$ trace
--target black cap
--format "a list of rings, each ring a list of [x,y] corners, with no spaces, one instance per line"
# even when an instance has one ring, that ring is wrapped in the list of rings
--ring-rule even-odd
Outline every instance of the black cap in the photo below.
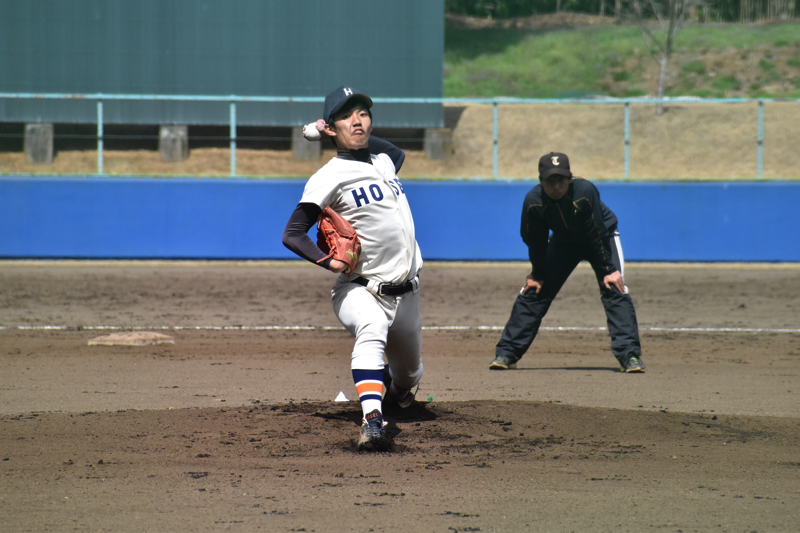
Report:
[[[541,157],[539,161],[539,175],[540,179],[544,179],[552,175],[556,174],[568,177],[572,177],[569,160],[566,154],[554,152],[551,152]]]
[[[347,86],[341,86],[326,96],[324,107],[323,119],[326,123],[330,122],[331,117],[335,115],[338,111],[342,109],[349,100],[356,98],[361,99],[368,109],[372,107],[373,103],[370,97]]]

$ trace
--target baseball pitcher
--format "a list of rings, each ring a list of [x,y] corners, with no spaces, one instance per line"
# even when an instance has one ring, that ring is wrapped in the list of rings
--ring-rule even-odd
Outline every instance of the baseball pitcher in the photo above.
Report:
[[[339,275],[332,288],[333,309],[340,322],[355,338],[351,359],[352,374],[363,411],[363,419],[358,444],[359,450],[385,450],[392,444],[385,431],[382,404],[385,395],[402,407],[410,407],[423,372],[421,357],[422,341],[418,275],[423,263],[416,240],[413,218],[403,187],[397,176],[405,157],[404,152],[389,142],[372,136],[372,100],[368,95],[343,85],[330,93],[325,99],[323,119],[305,127],[306,138],[329,137],[337,148],[337,155],[308,180],[301,199],[284,230],[283,243],[296,254]],[[329,251],[323,251],[307,234],[327,208],[343,218],[357,235],[358,245],[349,241],[338,247],[334,239]],[[343,252],[337,255],[335,248],[341,248]]]

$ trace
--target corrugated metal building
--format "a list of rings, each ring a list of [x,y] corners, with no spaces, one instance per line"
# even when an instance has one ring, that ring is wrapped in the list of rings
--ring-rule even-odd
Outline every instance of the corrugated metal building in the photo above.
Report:
[[[371,0],[45,0],[0,0],[0,93],[24,93],[210,95],[319,97],[340,85],[349,84],[375,97],[441,98],[442,94],[444,35],[444,0],[405,0],[401,2],[375,2]],[[191,124],[224,125],[230,120],[226,102],[105,101],[103,122],[111,124]],[[96,102],[78,99],[54,100],[0,99],[0,122],[92,123],[97,120]],[[269,103],[239,102],[236,122],[241,125],[286,126],[302,124],[321,114],[321,103]],[[434,128],[443,126],[442,104],[380,104],[380,127]]]

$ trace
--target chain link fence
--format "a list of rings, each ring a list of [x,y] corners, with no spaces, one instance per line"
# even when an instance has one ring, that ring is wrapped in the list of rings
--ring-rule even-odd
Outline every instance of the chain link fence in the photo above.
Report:
[[[800,134],[800,101],[728,100],[665,100],[664,114],[656,115],[655,101],[627,100],[628,101],[576,102],[530,101],[466,106],[454,132],[455,162],[467,168],[480,168],[479,176],[509,178],[536,178],[538,157],[552,150],[570,154],[574,171],[581,176],[603,179],[669,180],[788,179],[800,179],[800,152],[795,148]],[[488,130],[496,120],[496,155],[490,153],[493,147],[481,130]]]
[[[760,99],[577,99],[573,100],[493,99],[422,99],[374,98],[375,134],[393,142],[408,152],[402,176],[417,179],[536,179],[538,157],[554,150],[570,155],[574,174],[589,178],[615,180],[725,180],[800,179],[800,151],[796,150],[800,132],[800,100]],[[227,126],[189,126],[187,157],[168,162],[159,150],[159,126],[104,125],[102,118],[103,100],[124,99],[125,95],[78,95],[97,101],[98,119],[96,124],[53,124],[49,134],[45,123],[39,137],[51,140],[51,153],[33,157],[27,144],[33,142],[29,124],[0,123],[0,175],[283,177],[308,177],[335,153],[332,144],[323,141],[318,158],[298,160],[292,148],[293,140],[291,128],[236,127],[236,97],[134,96],[139,99],[196,99],[230,107],[231,123]],[[445,129],[437,131],[438,141],[444,144],[433,159],[426,147],[426,131],[419,129],[380,128],[380,103],[443,104]],[[7,105],[23,98],[73,98],[77,95],[0,95]],[[664,102],[664,114],[656,115],[656,102]],[[322,103],[322,98],[305,98],[309,101]],[[278,101],[282,99],[265,97],[263,101]]]

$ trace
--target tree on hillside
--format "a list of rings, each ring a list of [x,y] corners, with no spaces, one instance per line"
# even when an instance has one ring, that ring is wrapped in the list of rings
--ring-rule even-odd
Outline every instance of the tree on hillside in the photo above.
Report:
[[[790,19],[794,16],[795,10],[795,0],[740,0],[740,21],[744,23],[759,22],[765,20],[773,20],[777,19],[784,20]]]
[[[626,16],[639,27],[644,41],[654,59],[660,66],[657,97],[662,99],[664,92],[668,63],[673,51],[675,38],[686,20],[687,15],[693,10],[706,4],[704,0],[630,0]],[[658,115],[663,114],[663,104],[659,102],[656,109]]]

